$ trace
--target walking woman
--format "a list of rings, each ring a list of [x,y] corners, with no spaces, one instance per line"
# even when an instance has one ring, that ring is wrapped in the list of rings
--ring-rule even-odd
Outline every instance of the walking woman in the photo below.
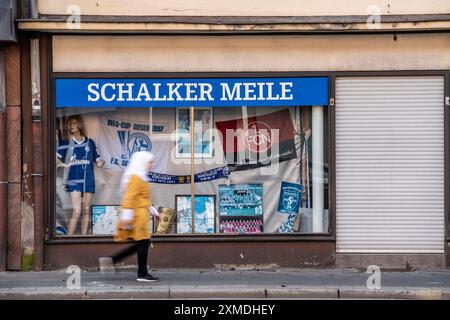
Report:
[[[144,151],[133,153],[128,165],[123,174],[120,188],[123,198],[121,205],[121,215],[117,227],[117,231],[115,237],[115,241],[135,240],[134,244],[110,257],[103,257],[99,259],[100,267],[100,271],[114,270],[114,264],[136,252],[138,260],[138,270],[137,281],[152,282],[159,280],[148,273],[147,266],[148,251],[150,240],[149,213],[155,216],[159,219],[159,215],[151,206],[151,201],[150,184],[148,181],[148,173],[152,169],[154,157],[151,153]]]

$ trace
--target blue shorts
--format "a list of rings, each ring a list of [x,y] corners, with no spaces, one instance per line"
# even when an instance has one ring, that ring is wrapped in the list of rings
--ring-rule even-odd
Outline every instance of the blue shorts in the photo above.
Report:
[[[95,193],[95,185],[88,185],[84,186],[83,183],[76,183],[78,184],[70,185],[66,185],[66,191],[71,192],[77,191],[83,193]]]

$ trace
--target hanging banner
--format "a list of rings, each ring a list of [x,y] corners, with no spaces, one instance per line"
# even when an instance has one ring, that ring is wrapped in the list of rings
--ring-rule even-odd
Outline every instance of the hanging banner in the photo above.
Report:
[[[267,106],[295,106],[328,105],[328,77],[298,77],[296,78],[193,78],[161,79],[56,79],[56,108],[70,107],[89,108],[123,107],[127,108],[138,107],[185,107],[196,106],[200,107]]]
[[[139,151],[146,151],[151,152],[156,155],[153,170],[156,172],[166,173],[170,142],[165,139],[157,139],[155,134],[150,134],[150,125],[144,121],[139,122],[138,120],[127,117],[117,117],[106,115],[99,116],[99,126],[96,141],[98,147],[105,162],[104,168],[119,170],[123,170],[127,165],[132,154]],[[152,128],[152,133],[162,133],[165,127],[164,124],[157,123],[153,123]]]
[[[287,182],[283,181],[281,185],[279,201],[278,206],[278,212],[282,213],[293,214],[297,214],[301,205],[301,193],[304,188],[301,184]]]
[[[195,182],[203,182],[224,178],[228,178],[229,174],[228,168],[229,167],[225,166],[223,167],[217,168],[196,174],[195,175]]]
[[[247,170],[269,165],[276,161],[280,162],[297,158],[294,137],[294,129],[289,110],[286,109],[259,116],[216,122],[216,128],[221,131],[223,149],[230,171]],[[276,129],[278,134],[274,135]]]
[[[191,183],[191,175],[174,175],[162,174],[151,172],[149,175],[149,181],[153,183],[168,184],[187,184]],[[224,165],[224,167],[217,168],[198,173],[194,175],[194,179],[195,183],[201,182],[205,182],[214,180],[219,179],[228,178],[229,174],[228,167]]]

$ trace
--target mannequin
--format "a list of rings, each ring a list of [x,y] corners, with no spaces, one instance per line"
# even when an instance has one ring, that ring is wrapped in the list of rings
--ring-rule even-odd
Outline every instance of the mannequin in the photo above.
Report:
[[[97,151],[94,141],[86,136],[86,131],[84,121],[80,115],[73,115],[68,118],[66,122],[68,133],[68,139],[59,141],[57,156],[59,161],[65,163],[69,168],[69,173],[66,185],[66,189],[70,194],[73,208],[71,217],[68,226],[68,234],[69,236],[74,234],[79,219],[81,214],[81,231],[83,235],[87,234],[90,218],[90,207],[93,195],[95,193],[94,162],[98,167],[102,167],[104,163]]]

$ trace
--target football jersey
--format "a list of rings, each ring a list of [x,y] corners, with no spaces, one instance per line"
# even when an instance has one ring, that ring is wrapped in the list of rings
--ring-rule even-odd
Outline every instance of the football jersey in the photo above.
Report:
[[[70,192],[76,191],[83,192],[95,193],[94,164],[95,161],[101,160],[101,158],[97,151],[96,145],[92,139],[86,138],[79,142],[73,137],[70,143],[66,140],[60,140],[57,150],[57,156],[63,163],[71,163],[67,182],[66,186],[66,190]]]

